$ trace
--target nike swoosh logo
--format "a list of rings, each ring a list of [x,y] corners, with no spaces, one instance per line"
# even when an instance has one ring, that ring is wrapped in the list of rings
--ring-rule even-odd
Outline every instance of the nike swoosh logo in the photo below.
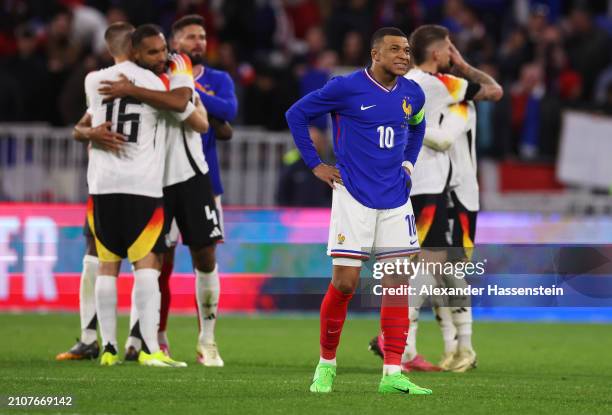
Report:
[[[410,245],[413,245],[417,243],[417,239],[414,240],[409,242]]]
[[[365,110],[369,109],[376,106],[376,104],[368,106],[364,106],[362,103],[361,108],[362,111]]]
[[[330,330],[328,330],[328,334],[336,334],[340,332],[340,329],[338,329],[334,331]]]
[[[409,394],[409,389],[403,389],[395,387],[392,387],[396,390],[400,391],[400,392]]]

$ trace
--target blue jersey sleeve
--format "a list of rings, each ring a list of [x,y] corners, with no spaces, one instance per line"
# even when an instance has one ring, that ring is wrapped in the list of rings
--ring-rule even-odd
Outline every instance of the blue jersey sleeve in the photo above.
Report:
[[[404,152],[404,160],[409,162],[414,166],[423,143],[426,127],[426,123],[424,107],[425,101],[425,96],[422,90],[418,84],[414,83],[415,89],[414,104],[414,114],[408,122],[408,140]]]
[[[291,106],[285,115],[289,127],[292,133],[296,145],[301,154],[302,158],[311,170],[320,164],[321,160],[311,140],[308,129],[309,121],[322,115],[340,110],[345,96],[344,86],[341,78],[333,78],[322,88],[312,92],[306,95]]]
[[[223,72],[217,79],[218,85],[216,95],[210,95],[199,89],[197,89],[201,100],[208,113],[215,117],[225,121],[231,121],[236,117],[238,105],[233,81],[227,73]]]

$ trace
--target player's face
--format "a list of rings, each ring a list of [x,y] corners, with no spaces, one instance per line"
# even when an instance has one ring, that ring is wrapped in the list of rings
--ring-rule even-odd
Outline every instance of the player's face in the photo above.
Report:
[[[451,67],[451,40],[447,37],[442,41],[440,41],[434,44],[434,49],[433,51],[438,68],[438,72],[448,72]]]
[[[168,57],[166,41],[162,34],[158,36],[152,36],[144,38],[139,46],[134,49],[134,56],[136,63],[143,67],[152,71],[157,75],[161,74],[165,71]]]
[[[396,76],[402,76],[408,73],[410,61],[410,53],[408,41],[405,37],[397,36],[384,36],[384,37],[377,50],[374,51],[373,58],[377,63],[388,72],[393,74]]]
[[[178,52],[187,54],[190,58],[193,64],[198,64],[203,62],[205,56],[207,44],[205,29],[202,26],[195,24],[183,27],[176,35],[174,47]]]

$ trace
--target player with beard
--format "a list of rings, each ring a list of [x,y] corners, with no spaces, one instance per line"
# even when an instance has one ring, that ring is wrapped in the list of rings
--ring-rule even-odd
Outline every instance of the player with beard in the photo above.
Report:
[[[76,360],[86,358],[95,358],[94,346],[97,346],[96,337],[96,317],[93,285],[95,281],[95,274],[88,285],[82,280],[80,300],[82,322],[90,321],[83,331],[93,339],[93,343],[89,344],[81,338],[77,345],[68,352],[58,355],[57,360]],[[91,127],[92,117],[90,108],[75,127],[73,136],[77,141],[90,142],[96,147],[119,154],[126,143],[126,137],[110,129],[112,122],[108,121],[96,127]],[[117,64],[127,61],[130,57],[131,47],[131,34],[134,30],[133,26],[124,22],[119,22],[112,25],[107,29],[105,39],[110,52]],[[182,114],[172,113],[165,113],[164,117],[170,115],[183,120],[187,126],[200,132],[205,131],[207,127],[206,113],[200,102],[194,107],[187,108]],[[185,97],[185,92],[177,88],[171,92],[153,91],[165,103],[161,107],[177,111],[186,108],[190,96]],[[165,66],[165,55],[159,54],[156,60],[141,59],[140,65],[151,69],[158,73],[162,71],[160,78],[166,86],[171,82],[163,70]],[[88,242],[88,255],[97,261],[95,245],[91,249]],[[92,235],[88,223],[84,236]],[[136,316],[136,308],[133,302],[132,307],[132,315]],[[83,318],[83,311],[88,311],[91,307],[86,319]],[[135,353],[130,360],[138,360],[138,353]],[[91,289],[82,289],[87,287],[91,285]],[[146,27],[138,30],[146,31]]]
[[[466,128],[469,111],[466,101],[489,100],[498,101],[503,94],[502,88],[492,77],[468,64],[450,41],[448,29],[435,25],[425,25],[415,29],[410,38],[414,66],[405,77],[419,83],[426,96],[426,113],[429,120],[424,139],[424,146],[416,162],[411,196],[417,220],[418,235],[422,248],[421,256],[427,263],[443,263],[447,261],[464,261],[466,257],[448,256],[448,247],[453,246],[469,249],[473,247],[476,213],[466,213],[477,206],[477,191],[476,172],[470,152],[467,136],[472,129]],[[427,361],[415,350],[420,306],[426,299],[422,296],[413,296],[410,306],[410,326],[405,353],[402,357],[402,370],[407,371],[436,371],[441,369],[461,372],[476,366],[476,355],[472,346],[472,315],[470,297],[433,298],[436,318],[441,327],[445,351],[438,368]],[[422,272],[417,275],[414,284],[419,292],[419,285],[465,286],[465,281],[452,276],[427,274]],[[380,356],[384,356],[384,352],[380,346],[383,340],[380,335],[370,342],[370,349]],[[450,211],[448,202],[449,184],[454,208]],[[470,203],[474,200],[473,189],[476,189],[476,204]],[[453,223],[453,230],[449,229],[449,217]],[[457,123],[451,120],[461,113]],[[456,195],[461,192],[461,201]]]
[[[214,339],[212,330],[206,330],[207,326],[214,328],[219,291],[218,275],[216,271],[215,245],[222,237],[220,220],[213,195],[208,164],[204,154],[202,139],[196,130],[186,128],[179,122],[168,120],[168,144],[164,182],[164,205],[168,222],[176,222],[174,227],[166,236],[166,241],[170,247],[170,252],[165,255],[164,273],[160,279],[162,294],[160,328],[157,339],[169,355],[168,341],[165,330],[168,313],[170,295],[168,281],[174,257],[174,246],[178,237],[176,230],[181,231],[183,243],[189,246],[194,266],[201,332],[208,333],[206,337],[201,333],[197,349],[199,362],[209,366],[223,366],[223,362],[219,355]],[[173,54],[170,66],[170,87],[189,86],[189,94],[199,101],[199,96],[193,93],[195,88],[192,76],[193,72],[191,60],[185,53]],[[141,89],[124,79],[119,82],[109,83],[107,93],[111,96],[130,96],[146,101],[159,93]],[[132,332],[127,344],[128,352],[133,355],[138,349],[138,321],[131,319]]]
[[[216,148],[216,140],[229,140],[233,134],[229,122],[233,120],[237,112],[237,101],[232,80],[228,73],[203,65],[207,46],[204,19],[198,15],[187,15],[176,21],[172,27],[172,45],[177,52],[188,55],[192,63],[196,90],[208,113],[210,128],[201,138],[206,160],[208,164],[213,193],[218,214],[217,218],[221,235],[223,235],[223,216],[221,202],[221,196],[223,192]],[[218,266],[213,255],[209,268],[197,273],[196,288],[196,296],[198,311],[199,334],[197,348],[197,361],[205,366],[222,367],[224,363],[219,353],[214,334],[216,320],[218,316],[218,304],[220,293]],[[177,239],[177,232],[170,232],[169,239],[173,246],[169,252],[165,254],[162,276],[167,281],[171,275],[174,258],[174,249]],[[160,331],[165,328],[169,305],[164,303],[162,295]]]
[[[77,344],[68,351],[57,355],[56,360],[71,360],[94,359],[98,357],[99,347],[96,338],[97,321],[94,290],[98,261],[94,238],[86,218],[84,233],[87,243],[87,252],[84,258],[79,299],[82,332]],[[107,121],[95,127],[92,127],[92,112],[89,108],[74,128],[73,135],[77,141],[88,142],[95,147],[116,153],[121,152],[125,145],[127,137],[112,130],[112,121]],[[105,40],[108,50],[117,65],[131,59],[131,38],[134,28],[131,24],[124,22],[118,22],[109,26],[105,33]],[[199,131],[204,131],[206,127],[206,114],[200,103],[196,108],[185,120],[186,124]],[[166,106],[170,109],[179,110],[185,107],[187,99],[181,98],[181,90],[166,94],[165,98],[171,103]],[[161,79],[167,84],[167,77]],[[133,315],[136,307],[132,307]],[[133,360],[137,360],[137,353]]]
[[[129,78],[137,85],[150,91],[161,91],[176,106],[180,95],[165,93],[166,86],[162,80],[149,70],[159,73],[165,68],[167,53],[165,39],[155,27],[146,25],[138,28],[131,34],[132,52],[135,63],[126,61],[86,76],[85,87],[92,126],[111,121],[113,131],[125,136],[125,142],[120,151],[110,151],[92,145],[88,169],[88,181],[90,196],[87,212],[89,225],[94,235],[100,263],[95,285],[96,311],[100,325],[104,349],[101,360],[102,365],[114,366],[119,363],[116,334],[117,279],[122,258],[127,256],[134,268],[134,286],[132,292],[132,305],[139,322],[142,339],[142,349],[138,356],[139,363],[146,366],[171,367],[185,367],[186,363],[174,361],[160,350],[157,338],[160,298],[158,278],[161,265],[159,253],[163,251],[164,219],[163,196],[164,162],[166,145],[164,113],[136,97],[110,97],[105,92],[105,85],[118,77]],[[184,120],[197,111],[192,104],[176,117]]]

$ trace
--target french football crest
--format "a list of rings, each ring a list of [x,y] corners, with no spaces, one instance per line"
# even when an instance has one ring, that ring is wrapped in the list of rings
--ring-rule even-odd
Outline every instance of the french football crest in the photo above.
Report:
[[[402,107],[405,114],[405,116],[407,119],[411,117],[412,113],[412,107],[410,103],[408,103],[407,98],[404,98],[402,103]]]

